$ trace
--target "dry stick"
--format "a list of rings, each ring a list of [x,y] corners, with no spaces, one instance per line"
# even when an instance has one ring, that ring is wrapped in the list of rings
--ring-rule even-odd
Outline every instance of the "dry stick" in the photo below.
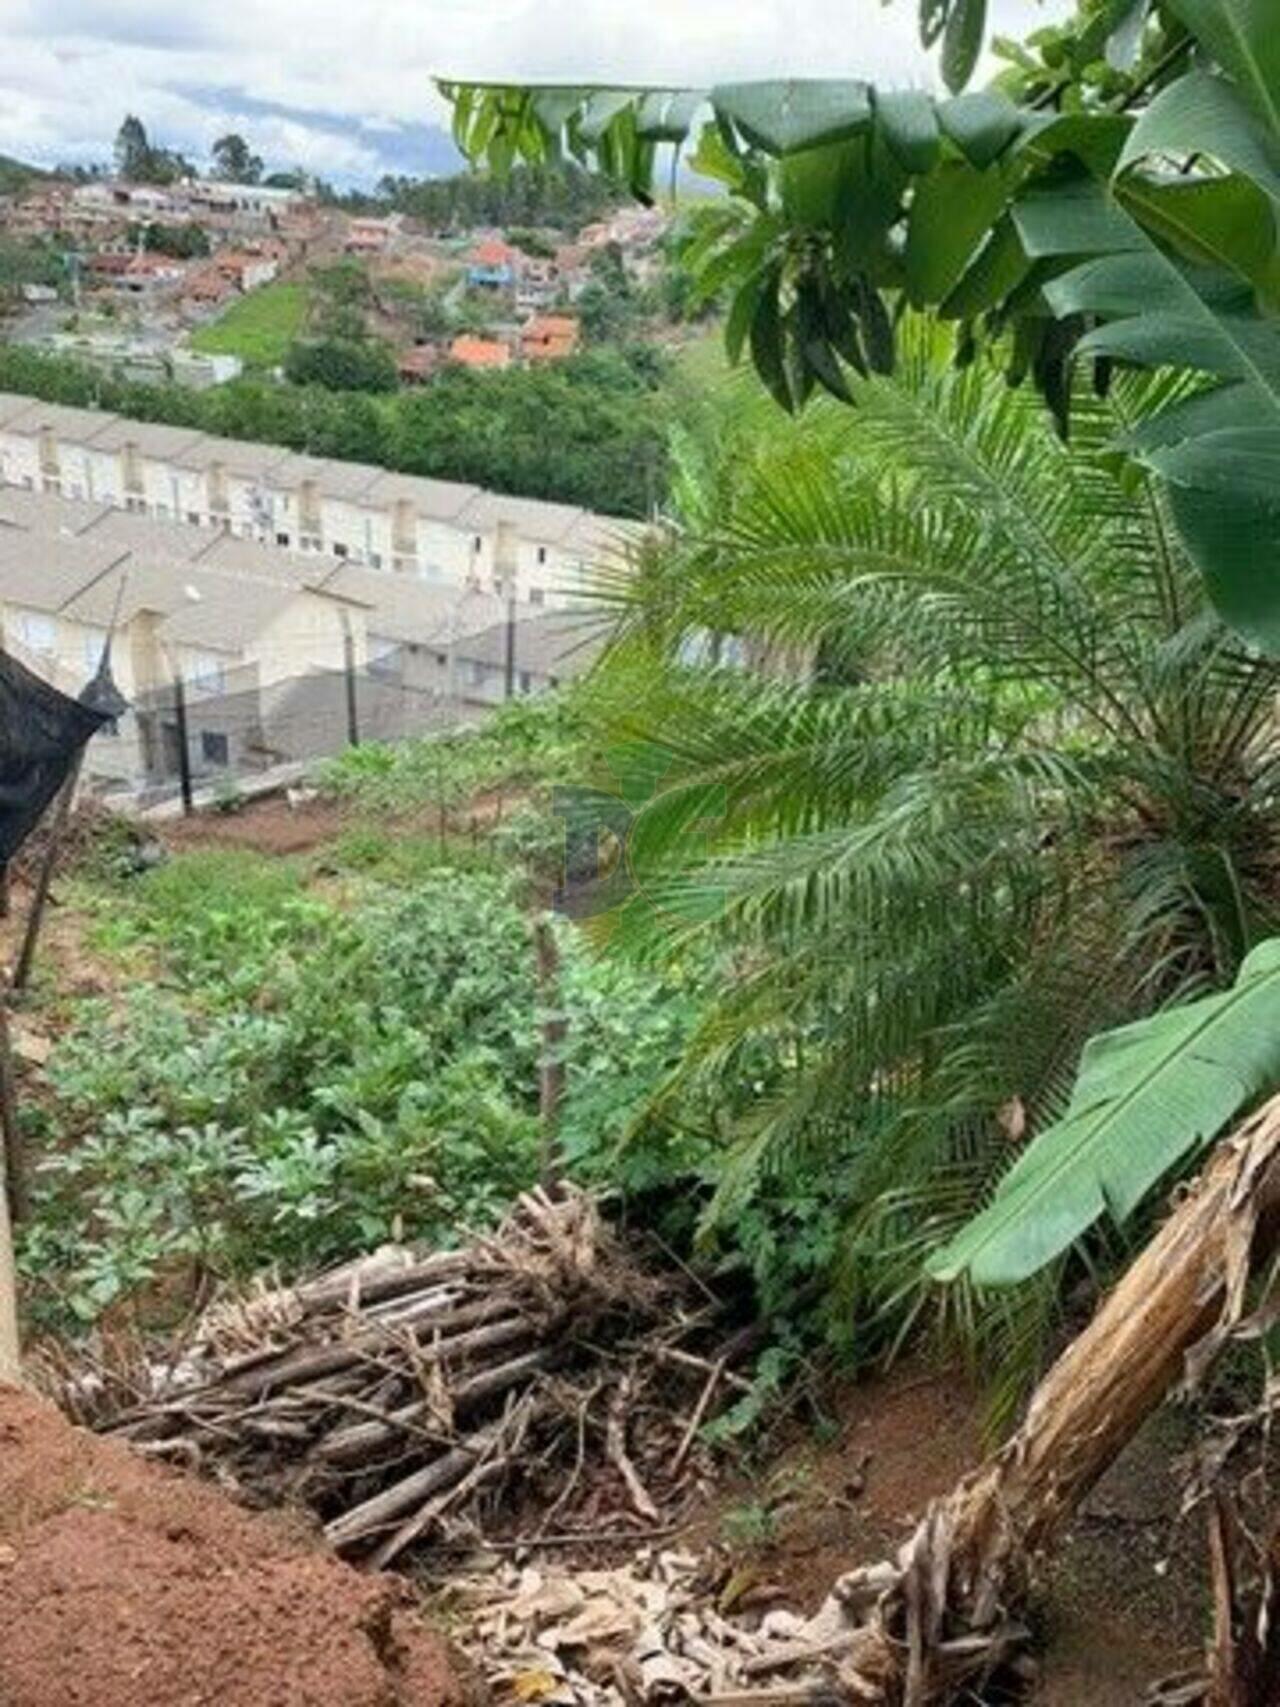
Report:
[[[347,1425],[333,1432],[316,1447],[316,1456],[326,1462],[336,1464],[359,1463],[375,1454],[380,1447],[398,1440],[402,1433],[425,1434],[415,1426],[428,1407],[427,1400],[420,1398],[391,1412],[385,1412],[366,1422]],[[551,1360],[550,1348],[538,1348],[473,1376],[453,1393],[453,1402],[456,1412],[475,1405],[516,1385],[527,1375],[544,1369]],[[351,1400],[352,1408],[374,1409]]]
[[[718,1363],[713,1368],[705,1384],[694,1411],[691,1416],[672,1463],[671,1472],[673,1477],[679,1472],[691,1448],[698,1431],[701,1426],[724,1372],[722,1363]]]
[[[29,1184],[25,1150],[18,1124],[15,1068],[10,1021],[11,989],[0,973],[0,1140],[3,1146],[4,1184],[8,1218],[11,1226],[16,1226],[26,1219],[29,1209]]]
[[[638,1513],[649,1521],[655,1523],[659,1521],[659,1512],[628,1455],[626,1447],[626,1423],[631,1384],[629,1377],[623,1376],[609,1405],[606,1427],[606,1455],[618,1471],[625,1485],[632,1504]]]
[[[4,1177],[0,1182],[0,1381],[18,1383],[21,1379],[21,1350],[17,1306],[17,1283],[10,1208],[14,1155],[9,1129],[9,1116],[6,1112],[3,1150],[0,1154]],[[3,1061],[3,1079],[7,1087],[11,1070],[6,1002],[0,993],[0,1057]],[[8,1105],[8,1091],[0,1091],[0,1101]]]
[[[567,1018],[563,1009],[560,982],[560,954],[551,920],[543,914],[535,921],[536,978],[541,1021],[542,1042],[539,1072],[539,1108],[541,1128],[541,1182],[548,1187],[558,1178],[561,1166],[558,1138],[560,1112],[565,1092],[564,1046],[567,1034]]]

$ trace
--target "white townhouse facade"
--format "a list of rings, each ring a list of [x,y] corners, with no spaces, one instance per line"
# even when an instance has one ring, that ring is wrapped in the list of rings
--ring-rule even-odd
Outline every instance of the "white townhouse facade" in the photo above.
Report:
[[[515,598],[536,608],[572,607],[600,560],[620,556],[644,531],[639,524],[567,505],[504,496],[467,484],[394,472],[372,465],[308,456],[280,446],[221,438],[185,427],[139,422],[97,410],[48,403],[0,393],[0,484],[110,506],[162,521],[221,531],[293,552],[322,555],[453,587]]]

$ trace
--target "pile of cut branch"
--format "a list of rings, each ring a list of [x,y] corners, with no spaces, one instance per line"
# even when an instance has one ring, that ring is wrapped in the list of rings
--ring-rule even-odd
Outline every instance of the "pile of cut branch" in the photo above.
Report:
[[[302,1502],[320,1515],[334,1547],[385,1564],[420,1541],[537,1538],[577,1525],[639,1538],[673,1519],[708,1469],[699,1427],[741,1381],[714,1350],[718,1309],[693,1280],[649,1269],[605,1227],[590,1196],[563,1189],[528,1194],[499,1231],[462,1249],[418,1258],[402,1250],[383,1252],[292,1289],[274,1290],[208,1310],[166,1368],[150,1364],[128,1384],[80,1377],[61,1386],[60,1402],[90,1426],[205,1470],[256,1502]]]

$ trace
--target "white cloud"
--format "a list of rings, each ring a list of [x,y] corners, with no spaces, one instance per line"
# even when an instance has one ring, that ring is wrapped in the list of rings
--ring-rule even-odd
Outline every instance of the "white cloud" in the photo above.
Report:
[[[422,0],[241,0],[183,11],[158,0],[0,0],[0,150],[46,163],[67,159],[105,159],[123,112],[137,111],[157,140],[199,157],[225,128],[240,128],[276,166],[299,164],[342,180],[376,175],[388,158],[380,141],[404,126],[444,121],[444,109],[431,84],[436,73],[500,79],[555,78],[690,82],[773,75],[865,75],[883,82],[927,84],[932,72],[915,38],[916,0],[712,0]],[[1069,0],[996,0],[995,26],[1023,33]],[[407,170],[401,134],[394,161]]]

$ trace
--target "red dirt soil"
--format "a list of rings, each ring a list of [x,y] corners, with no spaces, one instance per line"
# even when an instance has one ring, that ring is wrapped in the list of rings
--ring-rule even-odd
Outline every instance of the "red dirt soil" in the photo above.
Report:
[[[440,1639],[424,1624],[405,1585],[392,1578],[359,1575],[280,1522],[233,1507],[217,1490],[72,1427],[42,1400],[0,1388],[0,1590],[5,1626],[0,1639],[0,1704],[13,1707],[458,1707],[463,1698]]]

